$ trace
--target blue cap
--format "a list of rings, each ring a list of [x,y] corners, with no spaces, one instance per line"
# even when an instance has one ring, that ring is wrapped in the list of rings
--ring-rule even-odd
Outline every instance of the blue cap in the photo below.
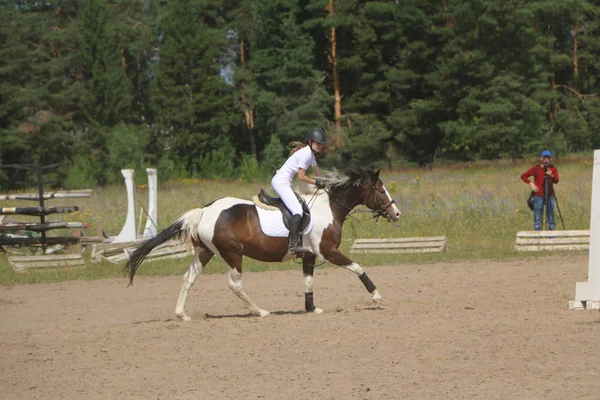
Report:
[[[541,157],[552,157],[552,154],[550,150],[545,150],[541,153]]]

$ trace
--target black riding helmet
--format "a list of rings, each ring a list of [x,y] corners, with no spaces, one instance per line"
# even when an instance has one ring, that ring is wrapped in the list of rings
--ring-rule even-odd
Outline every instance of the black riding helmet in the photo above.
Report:
[[[312,140],[324,145],[328,144],[327,143],[327,140],[323,129],[319,128],[312,128],[306,133],[305,138],[305,142],[308,144],[310,140]]]

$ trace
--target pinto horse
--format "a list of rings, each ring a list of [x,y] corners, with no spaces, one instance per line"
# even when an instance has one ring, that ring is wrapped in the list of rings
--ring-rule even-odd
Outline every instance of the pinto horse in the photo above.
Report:
[[[295,257],[288,252],[287,237],[269,237],[262,232],[256,207],[253,202],[231,197],[225,197],[210,203],[202,208],[190,210],[158,235],[142,243],[130,256],[125,268],[132,284],[136,272],[145,257],[157,246],[176,236],[183,240],[191,239],[194,250],[194,258],[184,277],[175,312],[178,317],[185,321],[190,320],[184,309],[189,291],[202,270],[216,253],[228,263],[228,286],[247,306],[253,315],[268,316],[269,312],[257,306],[244,291],[242,285],[242,260],[244,256],[266,262],[282,262]],[[396,222],[401,214],[380,178],[378,172],[360,169],[345,173],[335,171],[323,177],[326,189],[303,196],[311,208],[312,230],[303,236],[303,246],[308,251],[303,257],[303,267],[305,291],[305,308],[307,312],[322,313],[322,309],[315,307],[313,297],[313,274],[316,257],[355,272],[375,302],[379,302],[382,297],[362,267],[345,256],[338,250],[341,240],[343,222],[351,210],[361,204],[392,222]]]

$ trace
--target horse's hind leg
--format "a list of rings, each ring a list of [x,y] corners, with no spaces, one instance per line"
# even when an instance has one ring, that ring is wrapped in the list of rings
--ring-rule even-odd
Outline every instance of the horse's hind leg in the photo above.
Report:
[[[228,279],[228,286],[248,307],[252,314],[264,317],[270,315],[269,311],[259,308],[248,296],[243,289],[242,282],[242,256],[240,255],[222,254],[224,260],[229,264]]]
[[[316,256],[307,256],[303,258],[303,270],[305,289],[305,308],[306,312],[313,312],[319,314],[323,312],[323,310],[319,308],[315,307],[313,297],[313,283],[314,265],[316,260]]]
[[[186,314],[184,309],[188,294],[196,279],[201,272],[204,266],[209,262],[213,255],[211,251],[205,247],[196,243],[195,242],[194,253],[194,258],[188,270],[185,274],[176,307],[175,314],[184,321],[188,321],[192,319]]]

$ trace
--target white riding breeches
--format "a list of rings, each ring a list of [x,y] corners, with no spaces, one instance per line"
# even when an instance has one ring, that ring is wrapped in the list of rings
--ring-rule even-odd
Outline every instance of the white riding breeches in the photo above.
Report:
[[[292,215],[296,214],[300,215],[304,214],[303,213],[302,207],[291,187],[289,183],[279,180],[276,175],[271,182],[273,188],[277,194],[279,196],[290,211]]]

